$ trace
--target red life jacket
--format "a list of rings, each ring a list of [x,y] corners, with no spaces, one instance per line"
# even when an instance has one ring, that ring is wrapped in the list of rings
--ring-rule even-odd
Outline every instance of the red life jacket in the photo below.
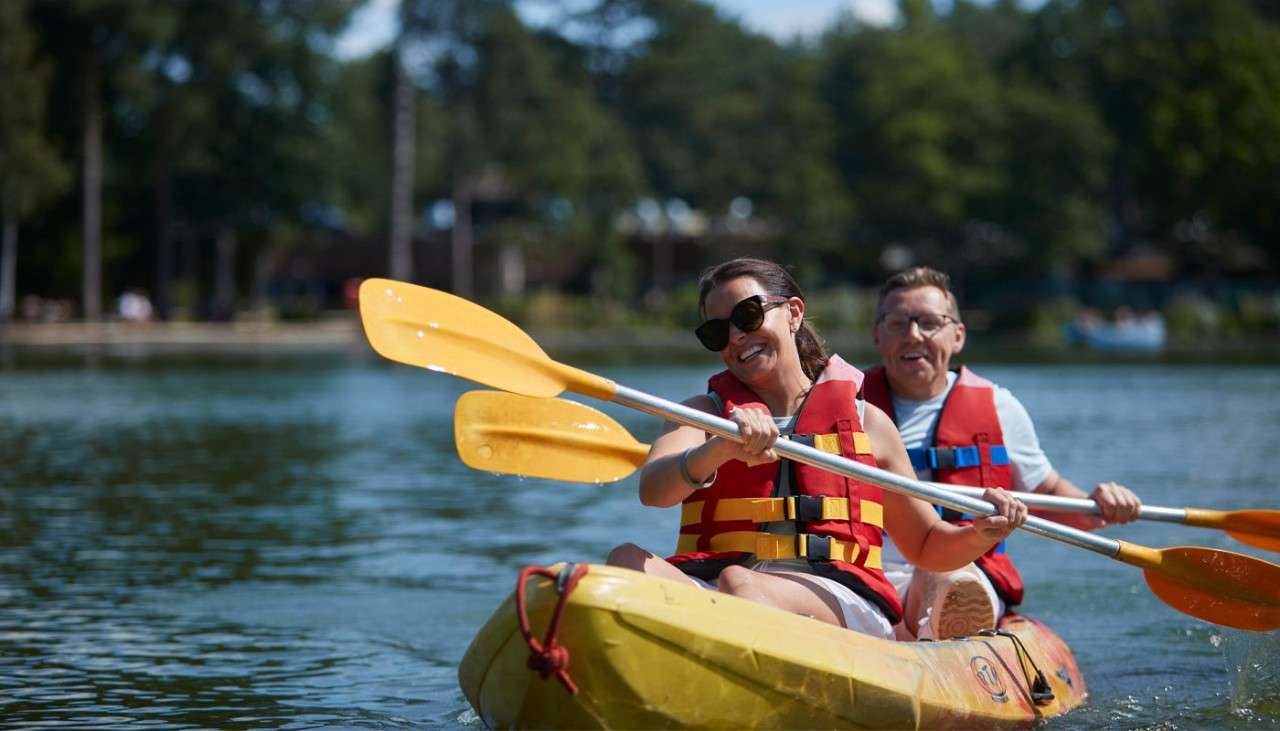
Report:
[[[756,558],[760,560],[806,557],[814,574],[836,580],[876,605],[895,624],[903,613],[899,597],[881,569],[881,548],[883,544],[883,496],[880,487],[787,460],[750,467],[736,459],[721,465],[714,485],[695,491],[684,500],[677,555],[666,559],[688,574],[712,581],[728,565]],[[798,415],[793,440],[875,467],[870,444],[858,417],[855,400],[863,374],[834,354],[813,386]],[[720,397],[725,418],[735,408],[756,408],[769,412],[759,397],[727,370],[710,378],[708,388]],[[797,536],[766,533],[762,524],[780,520],[796,520]],[[774,498],[776,481],[784,468],[790,469],[791,498]]]
[[[994,384],[962,366],[957,379],[945,401],[935,430],[934,447],[908,450],[916,470],[930,469],[934,480],[942,483],[1011,489],[1013,474],[996,409]],[[1022,578],[1005,550],[1004,540],[974,562],[988,577],[1003,600],[1011,607],[1022,602],[1024,591]],[[866,401],[879,407],[897,423],[887,377],[882,366],[875,366],[866,372],[862,392]],[[954,510],[942,509],[942,518],[959,525],[969,525],[972,521]]]

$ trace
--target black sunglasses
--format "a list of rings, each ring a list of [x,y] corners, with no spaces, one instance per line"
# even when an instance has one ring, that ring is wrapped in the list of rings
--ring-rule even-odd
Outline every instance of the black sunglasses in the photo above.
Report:
[[[711,352],[720,352],[729,344],[729,324],[736,326],[740,332],[753,332],[762,326],[765,314],[768,310],[787,302],[789,298],[784,296],[754,295],[736,303],[728,319],[710,319],[698,326],[694,332],[701,343]]]

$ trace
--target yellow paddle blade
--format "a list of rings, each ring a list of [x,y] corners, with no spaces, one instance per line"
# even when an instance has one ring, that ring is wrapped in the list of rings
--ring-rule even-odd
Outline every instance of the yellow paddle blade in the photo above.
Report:
[[[552,397],[571,387],[577,392],[607,400],[617,388],[610,380],[552,361],[534,340],[508,320],[476,304],[448,293],[394,280],[372,278],[361,283],[359,295],[361,317],[367,338],[375,351],[388,359],[466,378],[495,388],[538,397]]]
[[[470,467],[480,470],[568,481],[595,483],[611,482],[627,477],[647,459],[648,447],[637,441],[617,422],[594,408],[568,400],[535,398],[493,391],[471,391],[461,397],[455,406],[455,442],[462,461]]]
[[[1151,590],[1169,606],[1191,616],[1219,625],[1255,631],[1269,631],[1280,627],[1280,566],[1254,557],[1228,551],[1196,547],[1177,547],[1154,549],[1121,541],[1121,549],[1116,559],[1144,569],[1144,576]]]
[[[1280,511],[1259,509],[1227,511],[1187,508],[1184,524],[1203,527],[1218,528],[1226,532],[1233,538],[1243,543],[1268,550],[1280,552]]]

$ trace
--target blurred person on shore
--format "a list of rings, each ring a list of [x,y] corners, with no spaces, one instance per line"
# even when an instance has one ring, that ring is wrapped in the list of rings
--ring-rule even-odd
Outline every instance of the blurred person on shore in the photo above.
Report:
[[[153,316],[153,307],[145,291],[131,288],[123,292],[117,300],[117,310],[119,315],[123,320],[131,322],[150,322]]]
[[[867,371],[861,396],[885,412],[896,424],[918,479],[956,484],[1091,499],[1100,507],[1101,516],[1044,512],[1042,516],[1085,531],[1137,519],[1141,501],[1131,490],[1114,482],[1101,482],[1088,494],[1057,472],[1042,451],[1029,415],[1013,394],[963,366],[953,367],[952,360],[965,346],[966,331],[948,275],[927,267],[914,267],[890,277],[880,291],[872,335],[881,363]],[[915,570],[888,539],[884,549],[884,570],[904,600],[904,618],[898,636],[937,639],[971,635],[981,629],[994,627],[1007,609],[1023,601],[1023,581],[1001,542],[971,564],[950,572]],[[963,526],[973,517],[940,508],[943,519]]]

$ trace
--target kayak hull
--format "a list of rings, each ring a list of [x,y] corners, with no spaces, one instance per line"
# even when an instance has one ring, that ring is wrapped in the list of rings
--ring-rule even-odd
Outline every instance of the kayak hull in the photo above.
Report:
[[[998,636],[939,642],[895,642],[878,639],[723,594],[614,567],[592,565],[567,600],[556,640],[569,651],[568,673],[579,692],[571,695],[563,684],[528,668],[529,649],[518,628],[514,598],[507,599],[477,634],[458,669],[462,690],[482,721],[490,728],[957,728],[1026,726],[1082,704],[1088,691],[1068,646],[1044,625],[1023,616],[1005,617],[1000,627],[1018,637],[1027,650],[1021,657],[1011,637]],[[558,596],[554,582],[536,577],[528,583],[528,613],[533,633],[542,639]],[[1053,690],[1053,700],[1036,703],[1029,689],[1035,663]]]

